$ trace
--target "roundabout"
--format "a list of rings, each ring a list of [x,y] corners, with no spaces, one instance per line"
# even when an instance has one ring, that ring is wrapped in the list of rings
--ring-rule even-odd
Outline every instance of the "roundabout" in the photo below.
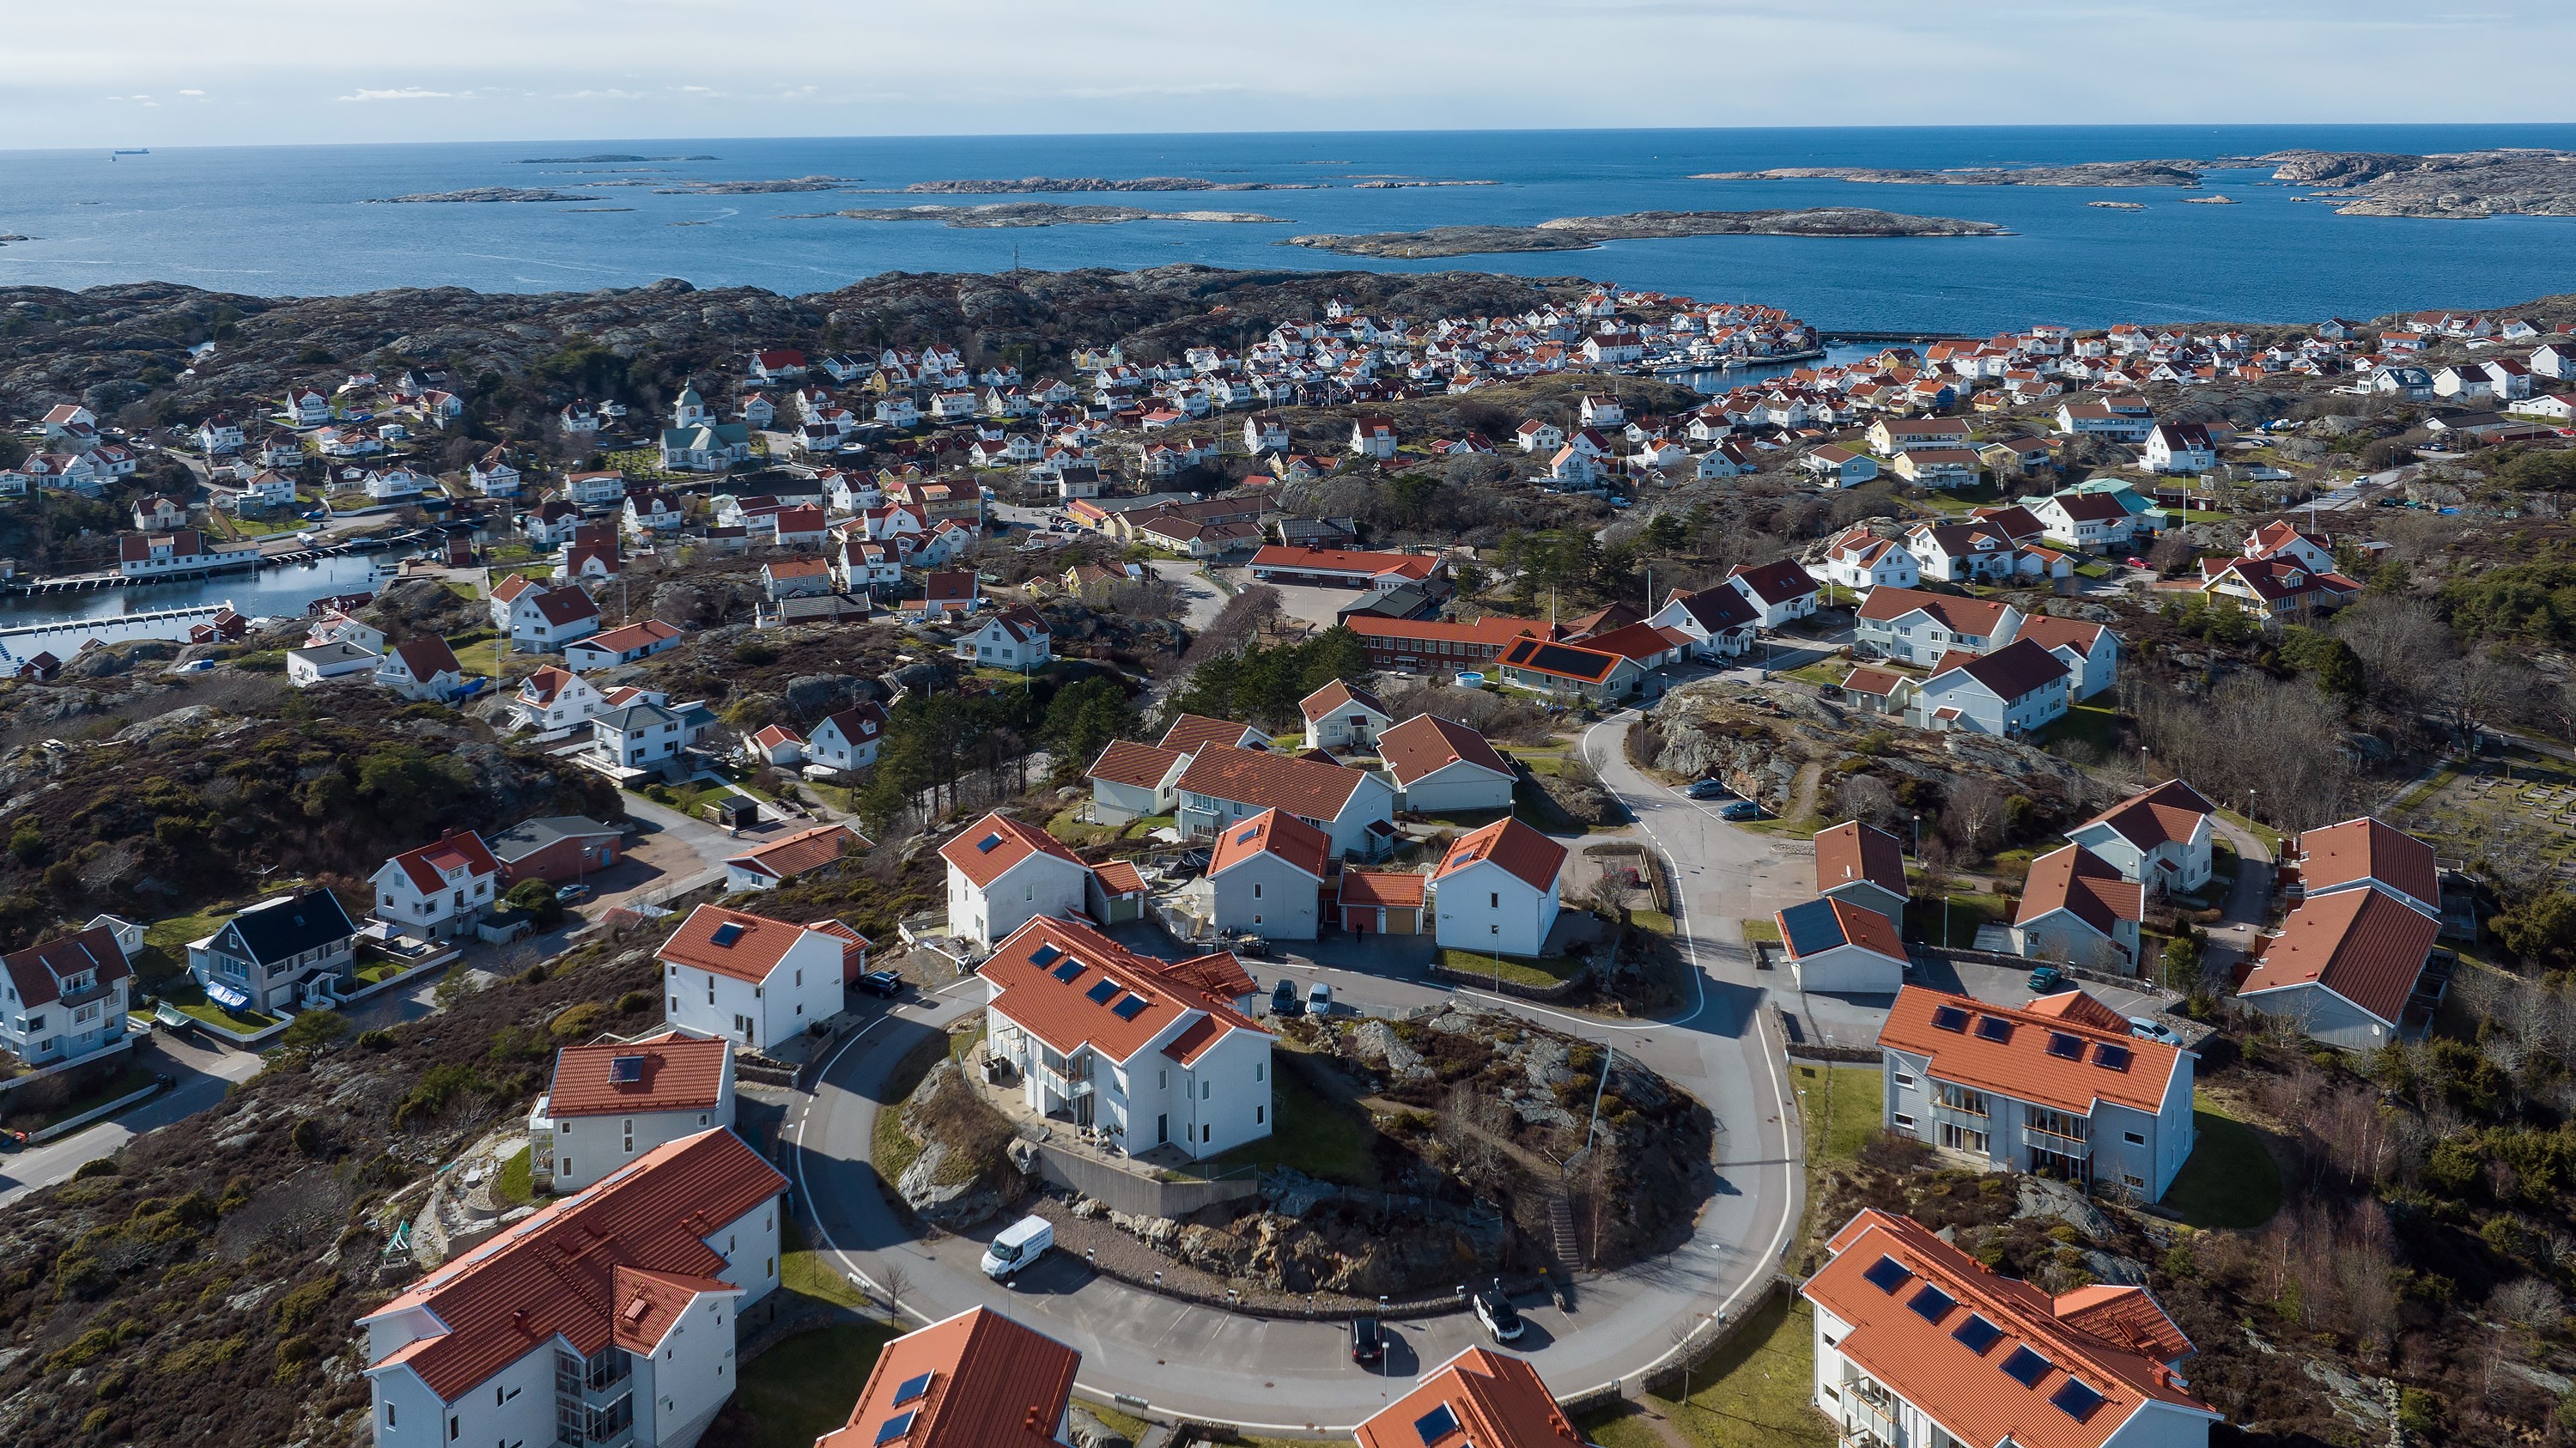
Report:
[[[969,1235],[923,1238],[885,1199],[868,1159],[886,1084],[909,1055],[983,1006],[983,981],[970,975],[889,1011],[835,1048],[780,1133],[808,1241],[833,1265],[918,1324],[984,1305],[1009,1314],[1081,1352],[1080,1391],[1140,1414],[1224,1423],[1261,1434],[1341,1433],[1410,1391],[1418,1378],[1472,1345],[1494,1347],[1471,1313],[1390,1322],[1388,1352],[1374,1368],[1351,1363],[1344,1320],[1257,1317],[1175,1299],[1096,1274],[1071,1253],[1052,1253],[1008,1287],[984,1277],[977,1261],[999,1219]],[[1677,940],[1691,974],[1685,1002],[1665,1020],[1612,1020],[1475,991],[1322,966],[1290,965],[1289,975],[1330,984],[1334,998],[1367,1015],[1393,1016],[1458,998],[1615,1048],[1701,1101],[1716,1118],[1715,1191],[1679,1248],[1616,1270],[1576,1275],[1568,1307],[1533,1294],[1517,1302],[1528,1329],[1504,1349],[1527,1359],[1560,1400],[1612,1388],[1630,1394],[1716,1319],[1734,1320],[1777,1272],[1802,1208],[1800,1135],[1780,1043],[1768,1022],[1752,963],[1733,936],[1750,878],[1774,857],[1771,845],[1645,779],[1589,735],[1584,747],[1675,879]]]

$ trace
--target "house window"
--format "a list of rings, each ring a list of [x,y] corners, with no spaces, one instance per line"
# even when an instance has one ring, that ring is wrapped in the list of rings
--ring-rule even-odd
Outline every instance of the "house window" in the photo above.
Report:
[[[1256,900],[1262,898],[1262,885],[1256,881],[1254,886],[1253,895]]]
[[[1897,1113],[1891,1118],[1896,1127],[1909,1132],[1913,1131],[1915,1126],[1914,1118],[1909,1114]]]
[[[1255,1072],[1256,1083],[1261,1082],[1265,1079],[1266,1063],[1257,1062]]]
[[[2143,1191],[2147,1185],[2146,1179],[2138,1175],[2123,1172],[2122,1179],[2124,1185],[2134,1190]]]
[[[2146,1144],[2144,1134],[2132,1131],[2123,1133],[2127,1144],[2142,1146]]]
[[[1266,1108],[1256,1105],[1256,1125],[1264,1124]]]
[[[1911,1074],[1900,1072],[1894,1074],[1894,1085],[1901,1090],[1913,1090],[1916,1085],[1916,1080]]]

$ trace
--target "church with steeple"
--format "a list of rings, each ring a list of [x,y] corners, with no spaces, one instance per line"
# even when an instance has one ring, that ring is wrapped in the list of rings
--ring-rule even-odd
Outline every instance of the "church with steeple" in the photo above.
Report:
[[[659,447],[661,466],[672,471],[721,472],[750,457],[749,428],[743,423],[719,423],[693,384],[686,386],[674,405],[673,425],[661,431]]]

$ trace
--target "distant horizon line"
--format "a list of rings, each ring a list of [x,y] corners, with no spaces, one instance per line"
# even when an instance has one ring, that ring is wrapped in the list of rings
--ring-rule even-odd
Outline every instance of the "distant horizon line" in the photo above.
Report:
[[[2321,121],[2119,122],[2076,124],[1873,124],[1485,127],[1264,130],[1006,131],[978,132],[735,135],[644,135],[423,140],[166,143],[131,137],[78,145],[0,149],[0,158],[87,154],[119,150],[194,152],[242,150],[389,149],[436,146],[566,146],[844,142],[1041,141],[1188,139],[1228,139],[1586,135],[1802,134],[1871,132],[1978,134],[2114,132],[2215,134],[2234,131],[2383,132],[2430,130],[2576,132],[2576,120],[2566,121]]]

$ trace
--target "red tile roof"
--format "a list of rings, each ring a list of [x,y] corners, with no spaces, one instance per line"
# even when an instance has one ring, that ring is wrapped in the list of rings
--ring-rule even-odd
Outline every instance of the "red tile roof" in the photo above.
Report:
[[[1140,788],[1155,788],[1163,783],[1186,757],[1183,751],[1124,740],[1115,740],[1108,745],[1090,767],[1087,777]]]
[[[1945,1081],[2087,1116],[2098,1099],[2152,1113],[2159,1110],[2183,1051],[2176,1047],[2130,1037],[2125,1024],[2115,1029],[2096,1027],[2063,1012],[2053,1014],[2005,1007],[1908,984],[1902,987],[1878,1036],[1878,1045],[1929,1058],[1931,1074]],[[2052,1034],[2072,1035],[2081,1047],[2080,1059],[2050,1052]],[[2098,1048],[2107,1045],[2128,1050],[2125,1070],[2104,1064]],[[1946,1029],[1934,1022],[1944,1007],[1965,1013],[1959,1030]],[[1978,1032],[1977,1017],[1993,1018],[2000,1040]]]
[[[1966,674],[2007,704],[2043,689],[2051,683],[2068,678],[2070,673],[2065,664],[2041,645],[2018,636],[2011,644],[1981,656],[1963,658],[1956,654],[1946,656],[1936,668],[1932,678],[1954,671]]]
[[[2001,602],[1934,593],[1921,590],[1882,586],[1872,590],[1856,615],[1862,621],[1887,622],[1919,609],[1951,632],[1991,638],[2002,622],[2008,605]]]
[[[1410,871],[1346,869],[1340,876],[1338,899],[1342,905],[1362,907],[1417,908],[1423,906],[1428,875]]]
[[[534,605],[542,618],[550,625],[559,626],[582,619],[598,617],[598,609],[593,600],[578,587],[566,586],[547,590],[535,596]]]
[[[2000,1276],[1912,1220],[1870,1209],[1853,1218],[1828,1244],[1834,1256],[1800,1291],[1848,1326],[1836,1350],[1963,1441],[1984,1444],[2009,1440],[2022,1448],[2099,1448],[2151,1401],[2218,1419],[2183,1389],[2161,1361],[2058,1315],[2055,1301],[2025,1282]],[[2079,1418],[2055,1402],[2070,1381],[2079,1382],[2103,1400]],[[2000,1331],[1981,1353],[1955,1335],[1973,1312]],[[2041,1360],[2028,1386],[2002,1369],[2026,1353]],[[1942,1290],[1921,1312],[1912,1306],[1925,1284]],[[1888,1291],[1871,1280],[1874,1271],[1896,1284]]]
[[[1346,712],[1354,708],[1367,710],[1381,718],[1390,717],[1387,709],[1372,693],[1355,687],[1340,679],[1335,679],[1304,697],[1299,703],[1303,716],[1309,723],[1317,722],[1337,712]]]
[[[1557,878],[1568,852],[1562,844],[1514,818],[1506,818],[1456,838],[1430,876],[1435,882],[1488,859],[1535,889],[1545,891]]]
[[[62,978],[93,971],[100,986],[131,976],[131,970],[110,929],[100,926],[0,956],[0,968],[5,970],[17,993],[19,1013],[60,999]]]
[[[1072,849],[1043,830],[993,811],[961,831],[939,850],[941,857],[980,890],[1032,855],[1048,855],[1082,868],[1083,863]]]
[[[2062,908],[2107,938],[2120,922],[2137,922],[2143,919],[2143,886],[2125,878],[2111,864],[2081,845],[2070,844],[2034,860],[2014,922],[2022,926]]]
[[[1626,625],[1606,632],[1583,636],[1579,643],[1585,648],[1621,656],[1643,664],[1689,646],[1694,637],[1678,629],[1640,622]]]
[[[2197,1348],[2143,1287],[2096,1284],[2056,1296],[2052,1304],[2057,1317],[2107,1340],[2124,1345],[2155,1361],[2171,1364],[2193,1355]]]
[[[2432,847],[2374,818],[2366,817],[2304,832],[2298,839],[2301,878],[2309,894],[2374,879],[2429,905],[2439,906],[2439,886],[2436,860]]]
[[[880,1352],[845,1426],[819,1438],[813,1448],[1061,1448],[1054,1433],[1065,1412],[1080,1361],[1078,1352],[986,1308],[979,1307],[895,1339]],[[899,1435],[887,1436],[886,1424],[909,1414],[909,1423]],[[919,1395],[898,1401],[907,1387],[920,1383]]]
[[[1788,954],[1793,961],[1846,945],[1861,948],[1903,963],[1910,957],[1893,921],[1886,915],[1835,897],[1824,897],[1775,912],[1774,919]]]
[[[1850,821],[1814,835],[1816,888],[1820,895],[1838,886],[1865,880],[1904,898],[1910,894],[1905,872],[1902,841],[1891,833],[1858,821]]]
[[[1846,691],[1878,697],[1891,696],[1899,684],[1905,682],[1905,676],[1888,671],[1855,666],[1845,677],[1841,685]]]
[[[1256,551],[1249,564],[1250,568],[1309,573],[1346,573],[1372,578],[1391,573],[1415,582],[1430,577],[1439,569],[1441,560],[1435,556],[1352,550],[1336,550],[1287,545],[1267,545]]]
[[[367,1321],[426,1307],[448,1330],[410,1343],[374,1366],[407,1365],[445,1402],[454,1402],[530,1352],[545,1352],[558,1333],[586,1356],[637,1330],[620,1325],[637,1293],[620,1291],[620,1272],[641,1270],[714,1285],[699,1290],[735,1290],[719,1281],[726,1261],[704,1240],[786,1190],[789,1181],[729,1130],[715,1129],[663,1145],[581,1193],[553,1204],[421,1280],[371,1314]],[[669,1322],[667,1309],[654,1303],[639,1323]]]
[[[873,847],[871,842],[847,824],[827,824],[797,832],[727,859],[727,866],[739,866],[781,882],[838,860],[853,846],[860,851]]]
[[[2107,825],[2115,835],[2146,852],[2168,843],[2186,843],[2196,834],[2201,821],[2215,814],[2218,807],[2188,783],[2174,778],[2130,797],[2084,823]]]
[[[2284,920],[2278,934],[2258,942],[2253,969],[2238,988],[2240,997],[2307,984],[2319,985],[2393,1026],[2399,1024],[2405,1006],[2439,933],[2439,922],[2377,889],[2312,894]]]
[[[1238,722],[1185,713],[1174,719],[1159,743],[1162,748],[1193,754],[1210,744],[1241,748],[1245,740],[1259,733]]]
[[[1432,644],[1441,643],[1473,644],[1483,649],[1498,649],[1523,634],[1546,636],[1555,632],[1552,626],[1542,621],[1524,620],[1490,615],[1471,622],[1462,623],[1437,620],[1397,620],[1356,613],[1344,620],[1345,625],[1364,639]]]
[[[695,1037],[675,1032],[646,1041],[565,1047],[559,1050],[549,1090],[548,1115],[557,1118],[612,1114],[713,1109],[720,1103],[731,1047],[724,1039]],[[612,1063],[626,1059],[638,1061],[634,1080],[618,1081]]]
[[[1423,713],[1382,731],[1378,743],[1382,760],[1399,785],[1407,787],[1449,764],[1462,761],[1498,773],[1508,780],[1517,777],[1513,768],[1479,732],[1454,721]]]
[[[2079,988],[2070,988],[2051,995],[2033,998],[2022,1008],[2027,1014],[2071,1021],[2115,1034],[2126,1034],[2129,1030],[2127,1019],[2095,997]]]
[[[1277,808],[1307,819],[1330,821],[1345,809],[1367,774],[1338,765],[1212,744],[1197,751],[1178,783],[1179,790],[1262,808]]]
[[[1211,878],[1255,855],[1268,854],[1278,857],[1320,881],[1328,876],[1332,851],[1329,838],[1322,831],[1274,808],[1237,823],[1225,826],[1214,847],[1207,872]]]
[[[1106,894],[1113,897],[1142,893],[1146,888],[1143,878],[1133,863],[1125,860],[1114,860],[1093,865],[1090,869]]]
[[[459,831],[439,841],[397,855],[389,862],[401,868],[421,894],[435,894],[446,887],[445,872],[462,866],[470,876],[498,874],[500,866],[474,831]]]
[[[2016,632],[2016,641],[2027,640],[2047,649],[2069,647],[2082,654],[2089,654],[2109,628],[2105,624],[2049,615],[2034,615],[2026,618]]]
[[[1476,1347],[1467,1349],[1421,1381],[1419,1386],[1363,1421],[1353,1433],[1359,1448],[1583,1448],[1585,1442],[1528,1361]],[[1446,1409],[1446,1425],[1438,1417]]]
[[[1207,966],[1195,961],[1178,966],[1132,952],[1095,928],[1080,921],[1039,916],[1004,940],[978,970],[994,991],[990,1007],[1063,1054],[1087,1047],[1116,1062],[1129,1060],[1169,1029],[1187,1025],[1193,1013],[1203,1013],[1225,1029],[1263,1030],[1233,1007],[1233,992],[1207,989],[1211,977]]]
[[[697,905],[658,952],[659,959],[754,983],[764,983],[791,949],[809,934],[836,935],[846,940],[858,938],[846,927],[826,928],[838,922],[815,925],[794,924],[710,904]],[[728,925],[738,927],[729,944],[716,944],[717,933]]]

